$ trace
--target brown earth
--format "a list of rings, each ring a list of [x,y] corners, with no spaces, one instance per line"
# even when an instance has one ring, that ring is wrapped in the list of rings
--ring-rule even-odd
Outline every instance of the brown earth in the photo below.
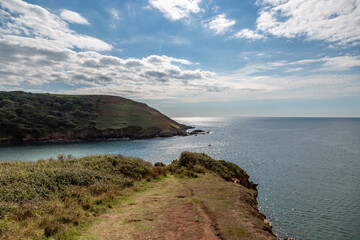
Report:
[[[86,229],[80,239],[115,239],[128,240],[132,239],[185,240],[206,239],[211,240],[222,239],[226,240],[245,239],[277,239],[268,225],[264,223],[265,216],[258,211],[256,199],[257,192],[234,183],[225,181],[214,173],[207,173],[197,178],[186,179],[169,176],[157,182],[145,182],[137,186],[135,193],[125,196],[120,205],[116,207],[110,212],[99,217],[91,226]]]

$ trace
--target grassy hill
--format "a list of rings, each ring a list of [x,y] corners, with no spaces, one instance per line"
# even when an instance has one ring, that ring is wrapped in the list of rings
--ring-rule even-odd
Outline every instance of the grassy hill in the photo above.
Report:
[[[40,94],[28,93],[16,91],[17,92],[0,92],[0,142],[27,141],[50,141],[73,140],[101,139],[118,138],[138,138],[163,137],[178,135],[187,135],[184,130],[186,126],[179,124],[152,108],[143,103],[133,101],[125,98],[113,96],[83,95],[68,95]]]
[[[161,163],[152,164],[137,158],[131,158],[118,155],[91,156],[80,158],[61,155],[57,159],[41,160],[34,162],[24,162],[18,161],[0,162],[0,239],[7,240],[40,239],[149,239],[226,239],[230,240],[245,239],[276,239],[272,232],[271,225],[265,221],[265,216],[258,211],[256,198],[257,194],[256,186],[250,181],[246,172],[233,163],[213,159],[205,154],[183,152],[177,160],[167,166]]]

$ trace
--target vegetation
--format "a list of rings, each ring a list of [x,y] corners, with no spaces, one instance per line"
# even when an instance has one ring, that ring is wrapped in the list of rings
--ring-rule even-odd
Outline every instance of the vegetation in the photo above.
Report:
[[[256,189],[256,184],[248,180],[250,178],[245,171],[235,164],[233,163],[222,160],[215,160],[203,153],[199,153],[183,152],[178,160],[173,161],[169,168],[170,172],[177,174],[182,177],[197,177],[198,174],[203,174],[207,171],[215,172],[223,178],[228,181],[235,181],[248,188],[252,189]]]
[[[264,220],[264,216],[257,210],[256,199],[257,192],[230,181],[226,181],[217,174],[203,167],[204,173],[198,173],[194,171],[197,177],[180,177],[175,173],[187,170],[187,166],[179,167],[176,163],[169,166],[175,174],[164,177],[159,181],[155,181],[148,183],[135,193],[106,213],[99,220],[94,222],[87,228],[83,230],[79,239],[171,239],[186,239],[190,240],[201,239],[223,239],[232,240],[245,239],[260,240],[277,238],[272,232],[270,227]],[[186,155],[197,162],[211,162],[205,166],[216,164],[214,160],[203,154],[183,153],[181,159]],[[194,168],[200,165],[196,164]]]
[[[161,174],[166,174],[165,167],[154,167],[149,163],[136,158],[127,158],[120,155],[114,156],[93,156],[81,158],[60,155],[58,159],[40,160],[36,162],[0,162],[0,239],[38,239],[46,237],[53,237],[57,239],[71,239],[72,233],[71,229],[86,222],[91,216],[95,216],[112,207],[123,193],[124,189],[132,186],[137,182],[141,180],[158,178]]]
[[[59,155],[57,159],[39,160],[35,162],[22,162],[18,161],[0,162],[0,239],[41,239],[50,237],[54,239],[74,239],[79,235],[79,230],[91,222],[94,217],[119,204],[129,190],[134,188],[135,192],[143,191],[136,186],[154,180],[158,181],[159,177],[166,176],[169,171],[177,176],[195,179],[200,175],[209,174],[215,174],[233,182],[237,179],[238,183],[247,182],[244,186],[249,185],[248,176],[241,168],[234,164],[228,162],[215,160],[204,154],[183,152],[178,160],[167,166],[160,162],[153,165],[140,159],[124,157],[120,155],[112,156],[107,155],[76,158],[71,156]],[[200,203],[199,199],[193,197],[192,201],[195,205]]]
[[[179,124],[153,109],[144,104],[120,97],[108,96],[71,95],[37,94],[15,91],[17,92],[0,92],[0,140],[7,141],[24,141],[55,140],[69,138],[68,140],[82,138],[144,137],[150,137],[158,135],[163,136],[169,136],[186,133],[182,130],[185,126]],[[108,129],[122,131],[99,134]],[[93,132],[86,135],[82,134],[82,130],[92,130]],[[64,134],[57,137],[50,137],[55,133],[61,133]]]
[[[96,105],[93,98],[89,96],[68,96],[44,94],[36,94],[20,92],[0,92],[0,137],[12,136],[18,140],[22,139],[29,135],[34,138],[38,138],[46,134],[67,129],[78,129],[91,127],[91,121],[95,120],[96,116]]]

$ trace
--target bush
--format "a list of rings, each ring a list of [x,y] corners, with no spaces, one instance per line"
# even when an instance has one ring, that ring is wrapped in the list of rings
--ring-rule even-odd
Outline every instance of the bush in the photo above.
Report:
[[[153,165],[156,166],[165,167],[166,165],[164,163],[160,162],[157,162]]]
[[[150,174],[151,177],[153,178],[157,178],[161,176],[166,176],[167,174],[167,168],[162,166],[155,166],[152,170]]]
[[[17,141],[22,141],[29,136],[31,138],[36,140],[48,134],[56,132],[62,132],[75,128],[82,129],[91,126],[95,126],[93,122],[96,118],[96,109],[94,105],[95,98],[88,96],[68,96],[44,94],[34,94],[17,91],[15,92],[0,92],[0,136],[12,137]],[[35,129],[40,129],[38,132],[29,131],[26,129]],[[10,126],[9,121],[15,126],[26,126],[24,127],[15,127]]]
[[[42,239],[48,236],[59,240],[69,228],[87,220],[88,217],[102,213],[113,204],[115,198],[120,195],[122,189],[132,186],[138,180],[166,174],[166,167],[154,167],[149,163],[137,158],[127,158],[120,155],[112,156],[107,155],[101,156],[92,156],[80,158],[74,158],[70,155],[60,154],[57,159],[41,160],[34,162],[0,162],[0,239]]]
[[[12,107],[14,104],[14,102],[8,99],[4,99],[0,101],[0,107],[4,107],[8,106]]]
[[[197,176],[196,173],[204,173],[208,170],[215,172],[223,178],[228,181],[232,181],[237,182],[246,187],[252,189],[256,189],[256,185],[250,181],[249,182],[249,177],[245,171],[235,164],[233,163],[222,160],[215,160],[203,153],[199,153],[183,152],[180,156],[179,160],[173,161],[169,167],[169,171],[173,173],[178,174],[182,176]]]

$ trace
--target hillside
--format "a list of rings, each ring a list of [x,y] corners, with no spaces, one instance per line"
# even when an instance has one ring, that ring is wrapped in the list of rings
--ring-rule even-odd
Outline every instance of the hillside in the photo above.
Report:
[[[119,155],[90,156],[81,158],[60,155],[58,159],[40,160],[36,162],[0,162],[0,240],[35,239],[164,239],[193,240],[197,239],[228,240],[247,239],[252,240],[277,239],[273,233],[271,225],[258,210],[256,198],[257,194],[256,185],[248,180],[249,176],[238,166],[230,162],[215,160],[204,154],[183,152],[178,159],[167,166],[158,162],[154,165],[137,158],[130,158]]]
[[[176,135],[186,135],[186,126],[178,123],[143,103],[133,101],[125,98],[113,96],[85,95],[68,95],[40,94],[28,93],[16,91],[17,92],[0,92],[0,142],[56,141],[100,139],[123,138],[137,138],[168,137]]]

